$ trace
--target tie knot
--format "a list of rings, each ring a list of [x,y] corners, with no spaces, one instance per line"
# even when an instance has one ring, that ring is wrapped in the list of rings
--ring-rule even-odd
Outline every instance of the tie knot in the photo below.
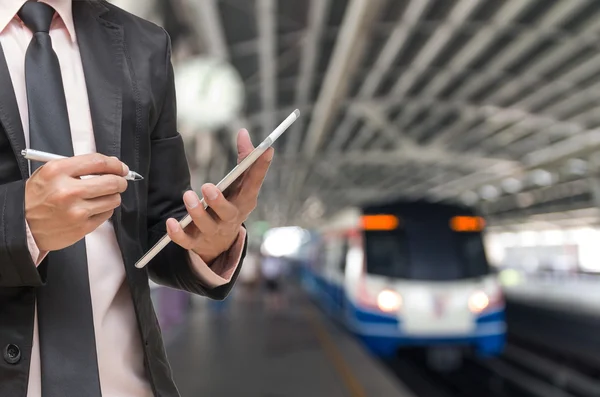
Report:
[[[24,23],[34,34],[40,32],[49,33],[50,27],[55,11],[52,7],[44,3],[33,1],[27,1],[22,7],[18,13],[18,15]]]

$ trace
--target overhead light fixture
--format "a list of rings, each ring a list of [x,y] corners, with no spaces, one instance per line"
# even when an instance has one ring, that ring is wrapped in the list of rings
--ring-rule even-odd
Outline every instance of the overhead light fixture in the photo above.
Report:
[[[554,177],[552,173],[548,171],[541,169],[538,169],[531,171],[530,176],[531,181],[536,185],[541,187],[548,186],[552,185],[554,181]]]
[[[581,159],[569,159],[566,164],[565,166],[565,170],[568,174],[573,175],[577,175],[581,176],[586,174],[588,170],[588,163],[585,161]]]
[[[499,189],[492,185],[485,185],[480,189],[479,193],[481,197],[485,200],[491,201],[494,200],[499,197],[500,194]]]
[[[464,204],[468,206],[472,206],[476,204],[479,200],[479,196],[475,192],[471,191],[467,191],[462,194],[460,198],[463,203]]]
[[[508,179],[503,180],[501,184],[503,189],[506,193],[513,194],[517,193],[523,188],[522,183],[519,179],[515,178],[506,178]]]

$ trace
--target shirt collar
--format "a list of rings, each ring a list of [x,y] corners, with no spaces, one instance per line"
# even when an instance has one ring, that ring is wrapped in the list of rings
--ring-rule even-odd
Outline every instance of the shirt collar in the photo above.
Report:
[[[64,23],[69,33],[71,39],[74,43],[76,36],[74,22],[72,12],[72,0],[39,0],[53,7]],[[0,31],[1,33],[16,15],[22,6],[27,0],[0,0]]]

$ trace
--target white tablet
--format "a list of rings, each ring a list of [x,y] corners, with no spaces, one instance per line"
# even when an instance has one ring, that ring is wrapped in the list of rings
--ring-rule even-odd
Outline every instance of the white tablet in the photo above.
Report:
[[[298,119],[300,113],[298,109],[288,116],[276,129],[245,158],[224,177],[216,186],[220,191],[224,191],[228,187],[250,167],[289,127],[290,125]],[[166,233],[153,247],[136,262],[135,267],[142,268],[148,264],[159,252],[171,242],[171,238]],[[178,222],[183,229],[193,221],[189,214]],[[203,197],[201,202],[206,209],[207,207]]]

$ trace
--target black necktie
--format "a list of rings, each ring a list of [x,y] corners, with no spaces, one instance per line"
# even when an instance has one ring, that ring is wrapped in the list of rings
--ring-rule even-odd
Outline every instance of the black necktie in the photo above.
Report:
[[[51,252],[41,266],[46,266],[47,283],[37,291],[42,378],[42,396],[47,397],[101,397],[98,369],[85,243],[84,239],[63,250]],[[18,14],[24,23],[33,32],[33,37],[27,49],[25,63],[26,87],[28,104],[30,148],[73,157],[73,148],[63,83],[57,56],[53,49],[49,31],[55,9],[43,3],[29,1],[24,4]],[[32,171],[42,165],[32,161]]]

